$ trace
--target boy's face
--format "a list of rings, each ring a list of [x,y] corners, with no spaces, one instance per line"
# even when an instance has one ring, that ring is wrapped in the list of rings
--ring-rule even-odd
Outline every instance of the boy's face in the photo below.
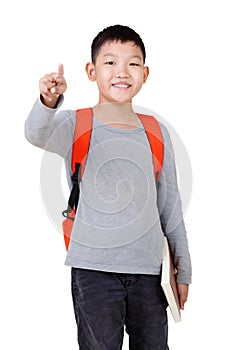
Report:
[[[140,48],[131,42],[122,43],[118,41],[104,43],[97,56],[95,64],[93,63],[88,63],[86,69],[88,76],[91,81],[96,81],[99,89],[99,103],[110,103],[115,102],[132,103],[132,99],[140,90],[143,83],[145,83],[149,73],[148,67],[145,67],[143,61],[143,56]]]

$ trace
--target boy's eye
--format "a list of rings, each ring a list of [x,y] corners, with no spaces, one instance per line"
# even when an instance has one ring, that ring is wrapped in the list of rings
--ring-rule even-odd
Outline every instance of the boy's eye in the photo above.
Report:
[[[133,62],[129,64],[131,65],[129,66],[139,66],[139,64]]]
[[[104,64],[109,65],[111,66],[115,64],[115,62],[113,61],[108,61]]]

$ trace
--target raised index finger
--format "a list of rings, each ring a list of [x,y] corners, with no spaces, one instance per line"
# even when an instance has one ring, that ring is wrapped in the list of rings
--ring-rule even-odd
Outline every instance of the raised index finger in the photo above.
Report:
[[[64,69],[63,64],[59,64],[58,67],[58,74],[60,75],[64,75]]]

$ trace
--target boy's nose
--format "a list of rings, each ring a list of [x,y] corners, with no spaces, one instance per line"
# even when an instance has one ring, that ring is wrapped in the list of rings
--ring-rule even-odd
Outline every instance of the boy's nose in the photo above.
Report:
[[[118,70],[116,72],[116,78],[127,78],[129,77],[129,73],[127,67],[126,67],[122,65],[123,66],[118,67]]]

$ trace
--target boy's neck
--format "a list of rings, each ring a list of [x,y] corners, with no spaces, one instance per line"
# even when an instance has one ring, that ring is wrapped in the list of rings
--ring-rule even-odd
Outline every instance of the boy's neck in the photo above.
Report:
[[[100,104],[100,103],[93,107],[93,110],[95,118],[105,123],[114,128],[129,129],[131,129],[139,127],[140,123],[140,121],[136,114],[133,110],[132,105],[131,103],[112,103]]]

